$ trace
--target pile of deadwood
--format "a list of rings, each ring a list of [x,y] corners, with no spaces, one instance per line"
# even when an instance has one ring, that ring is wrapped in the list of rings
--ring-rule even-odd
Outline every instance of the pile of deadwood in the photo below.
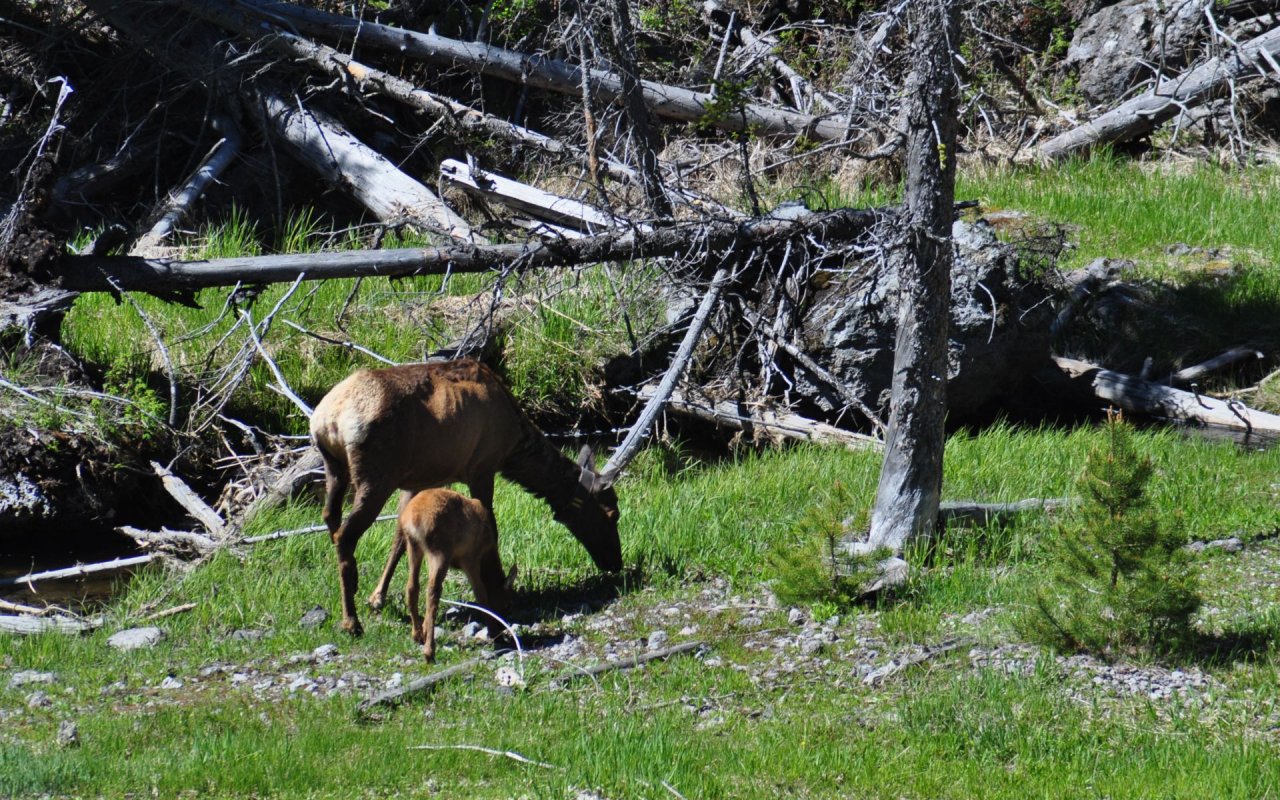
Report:
[[[61,316],[81,292],[146,293],[189,304],[200,289],[377,276],[484,273],[500,281],[541,270],[647,260],[665,270],[671,336],[660,368],[629,386],[637,400],[606,471],[623,471],[662,411],[699,417],[758,439],[797,439],[876,448],[887,416],[897,300],[895,208],[761,208],[756,187],[767,174],[838,154],[864,163],[893,165],[902,145],[896,87],[903,85],[905,1],[869,10],[840,32],[849,63],[842,84],[823,88],[779,57],[777,35],[752,28],[733,7],[707,0],[703,20],[717,58],[687,86],[647,79],[629,6],[623,1],[561,8],[559,46],[535,52],[486,44],[482,31],[449,35],[394,3],[382,21],[361,4],[341,13],[267,0],[83,0],[82,5],[41,2],[8,9],[16,23],[5,67],[60,64],[41,28],[50,26],[101,63],[128,63],[118,75],[136,104],[153,78],[161,93],[137,119],[114,120],[105,101],[91,125],[75,111],[79,87],[55,72],[39,76],[48,120],[28,149],[0,236],[5,271],[0,323],[55,340]],[[1080,311],[1124,282],[1103,264],[1063,278],[1026,264],[1030,252],[1050,259],[1061,237],[1039,232],[1015,246],[1000,240],[980,209],[957,208],[948,408],[957,420],[980,413],[1047,381],[1062,381],[1086,399],[1140,413],[1257,433],[1280,433],[1280,419],[1194,390],[1200,375],[1260,355],[1244,347],[1157,381],[1054,355]],[[281,205],[290,185],[341,196],[337,206],[375,220],[387,231],[406,226],[435,235],[436,246],[190,261],[165,247],[211,196]],[[1176,115],[1264,76],[1275,68],[1280,28],[1229,45],[1087,120],[1049,136],[1014,113],[986,114],[980,92],[974,117],[1021,157],[1054,160],[1098,145],[1142,138]],[[257,510],[284,499],[318,473],[318,456],[295,445],[254,461],[271,467],[238,476],[239,497],[216,511],[163,465],[155,476],[199,530],[157,531],[118,526],[145,547],[189,555],[243,542],[241,523]],[[67,219],[81,220],[162,163],[186,164],[183,179],[140,222],[110,228],[76,255],[30,243],[66,241]],[[244,316],[241,347],[187,421],[170,406],[170,425],[236,424],[220,413],[257,360],[276,370],[262,342],[291,291],[260,319]],[[544,113],[489,113],[482,100],[499,85]],[[200,124],[176,137],[155,122],[181,104]],[[716,170],[734,180],[744,208],[719,200],[706,188]],[[572,173],[575,179],[536,186],[514,179],[519,163],[540,165],[528,174]],[[479,352],[487,329],[482,320],[449,354]],[[114,124],[120,135],[90,158],[83,146]],[[308,409],[276,369],[277,388]],[[533,118],[557,127],[554,135],[527,125]],[[31,481],[10,468],[0,483]],[[796,28],[824,33],[817,21]]]

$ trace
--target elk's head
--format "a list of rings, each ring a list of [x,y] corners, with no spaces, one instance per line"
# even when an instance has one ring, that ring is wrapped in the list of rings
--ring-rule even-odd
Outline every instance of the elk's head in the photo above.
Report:
[[[611,482],[594,469],[591,449],[585,446],[578,456],[579,479],[567,504],[556,512],[556,519],[568,528],[588,552],[597,568],[603,571],[615,572],[623,568],[618,523],[619,514],[618,499]]]

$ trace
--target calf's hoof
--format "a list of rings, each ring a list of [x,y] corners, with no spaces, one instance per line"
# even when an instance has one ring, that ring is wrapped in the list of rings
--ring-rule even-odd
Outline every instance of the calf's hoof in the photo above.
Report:
[[[434,647],[428,648],[424,646],[423,652],[425,660],[429,663],[434,663],[435,659],[435,651]]]
[[[363,628],[360,622],[354,618],[350,618],[342,620],[341,627],[342,630],[354,637],[362,636],[363,632]]]
[[[381,592],[375,591],[368,598],[367,603],[370,608],[374,610],[380,610],[385,604],[385,598]]]

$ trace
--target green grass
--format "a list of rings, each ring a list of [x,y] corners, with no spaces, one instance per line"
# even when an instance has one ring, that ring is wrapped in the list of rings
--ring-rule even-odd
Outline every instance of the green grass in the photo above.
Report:
[[[836,653],[823,675],[759,682],[748,677],[769,667],[771,655],[743,646],[753,635],[734,624],[740,612],[697,611],[693,620],[722,662],[713,668],[688,657],[552,692],[546,681],[560,666],[531,663],[528,689],[504,696],[488,681],[456,682],[368,723],[354,715],[355,698],[316,699],[300,693],[267,702],[222,680],[202,683],[194,677],[205,664],[260,665],[334,641],[343,653],[340,665],[295,668],[413,676],[427,671],[408,636],[399,595],[383,613],[363,612],[367,635],[354,641],[338,633],[335,620],[311,630],[296,623],[316,603],[336,612],[337,584],[333,550],[322,533],[259,544],[242,556],[224,552],[184,577],[144,572],[107,610],[107,626],[87,637],[0,638],[0,671],[51,670],[59,675],[51,707],[7,717],[0,739],[0,795],[20,797],[85,795],[382,797],[387,796],[572,797],[576,786],[612,797],[671,797],[663,782],[688,797],[1026,797],[1074,797],[1082,790],[1112,797],[1258,797],[1280,778],[1274,745],[1241,721],[1262,712],[1279,662],[1269,649],[1242,669],[1220,667],[1225,713],[1201,716],[1138,700],[1117,700],[1100,709],[1071,699],[1052,664],[1025,677],[965,668],[963,653],[879,688],[863,686]],[[634,565],[609,613],[634,616],[636,637],[664,624],[651,610],[697,589],[702,575],[726,578],[734,591],[751,597],[770,578],[768,548],[792,541],[802,514],[841,481],[856,506],[872,500],[878,456],[804,447],[713,463],[650,456],[622,485],[624,558]],[[1007,529],[955,530],[927,553],[917,554],[915,575],[905,591],[876,605],[839,609],[847,642],[855,629],[882,639],[888,648],[940,641],[957,615],[1023,603],[1040,574],[1038,542],[1050,525],[1035,515]],[[1280,455],[1141,431],[1136,444],[1160,465],[1151,489],[1159,513],[1207,538],[1267,536],[1280,521],[1270,494]],[[994,501],[1065,493],[1098,432],[1000,428],[952,438],[947,451],[945,496]],[[520,604],[574,603],[594,574],[586,555],[541,504],[508,484],[499,484],[496,500],[505,560],[521,564]],[[161,621],[168,638],[153,650],[117,654],[104,639],[153,608],[195,602],[195,610]],[[358,552],[364,593],[378,574],[390,539],[390,522],[368,532]],[[314,524],[317,507],[298,504],[258,519],[252,532]],[[555,766],[548,770],[466,750],[409,750],[416,745],[476,745],[515,752]],[[1276,633],[1280,619],[1249,611],[1246,597],[1233,624]],[[59,720],[77,720],[82,746],[62,750],[52,743]],[[8,714],[24,704],[25,692],[0,679],[0,709]],[[785,608],[766,613],[765,629],[786,628]],[[188,683],[181,692],[154,688],[170,674]],[[589,614],[568,629],[594,642]],[[266,631],[256,643],[230,638],[240,628]],[[1204,556],[1202,569],[1222,570],[1228,557]],[[445,650],[442,665],[469,657],[467,651]],[[468,594],[455,575],[446,596]],[[1006,637],[998,614],[987,636]]]

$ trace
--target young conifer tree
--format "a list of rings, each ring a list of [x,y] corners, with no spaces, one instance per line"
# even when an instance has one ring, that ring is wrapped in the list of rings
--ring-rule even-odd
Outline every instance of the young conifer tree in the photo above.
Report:
[[[1194,637],[1191,618],[1202,604],[1182,531],[1161,525],[1147,501],[1146,491],[1153,472],[1152,462],[1135,450],[1132,428],[1117,414],[1112,414],[1105,427],[1105,444],[1092,452],[1078,484],[1083,506],[1073,522],[1060,527],[1050,552],[1052,564],[1049,581],[1038,593],[1035,609],[1023,617],[1021,626],[1027,635],[1062,649],[1090,651],[1110,658],[1137,650],[1164,655],[1184,648]]]

